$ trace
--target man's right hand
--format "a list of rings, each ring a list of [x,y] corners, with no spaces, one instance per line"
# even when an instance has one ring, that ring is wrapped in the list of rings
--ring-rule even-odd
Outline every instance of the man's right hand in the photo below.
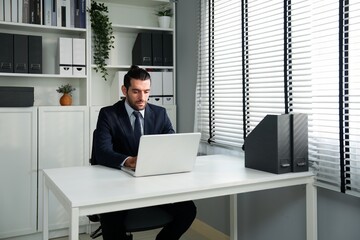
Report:
[[[136,168],[137,157],[127,157],[129,158],[125,161],[124,166],[132,168]]]

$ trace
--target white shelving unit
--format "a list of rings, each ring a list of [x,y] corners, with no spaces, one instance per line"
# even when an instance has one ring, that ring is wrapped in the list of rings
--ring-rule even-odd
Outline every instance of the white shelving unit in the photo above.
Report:
[[[77,89],[73,94],[73,105],[88,106],[88,76],[77,77],[73,76],[62,76],[56,73],[56,68],[57,46],[59,37],[86,38],[87,29],[46,26],[42,25],[5,22],[1,21],[0,20],[0,32],[5,33],[42,36],[43,53],[42,57],[43,63],[43,74],[0,73],[0,86],[13,86],[34,87],[34,93],[35,97],[34,106],[60,106],[59,101],[60,94],[55,91],[62,84],[70,83]],[[90,67],[87,71],[89,72]]]
[[[114,49],[111,50],[107,68],[109,75],[107,81],[102,80],[100,75],[93,70],[91,72],[91,101],[91,106],[100,106],[113,104],[113,100],[110,97],[110,89],[115,76],[116,71],[127,71],[132,64],[132,49],[136,39],[137,34],[141,32],[160,32],[173,34],[173,66],[140,66],[144,68],[155,71],[172,71],[174,81],[175,83],[175,61],[176,57],[175,48],[175,17],[172,18],[172,22],[170,28],[162,28],[158,27],[158,23],[157,16],[154,14],[156,9],[161,5],[169,2],[169,0],[106,0],[104,1],[98,1],[108,6],[110,22],[111,21],[115,38]],[[91,29],[87,29],[89,30],[88,36],[91,37]],[[173,12],[175,12],[175,3],[173,3]],[[94,69],[94,64],[90,65]]]
[[[115,47],[111,52],[107,68],[109,72],[108,80],[104,81],[99,74],[95,72],[92,62],[91,30],[89,17],[87,13],[87,29],[70,28],[7,22],[0,21],[0,32],[4,33],[42,36],[42,43],[43,74],[0,73],[0,86],[11,86],[34,87],[34,107],[28,108],[0,108],[0,117],[2,129],[10,134],[0,134],[0,142],[5,143],[6,151],[1,151],[1,158],[6,159],[12,164],[11,173],[7,172],[5,183],[12,181],[11,177],[18,173],[15,158],[19,160],[27,173],[17,183],[22,188],[8,188],[5,194],[9,196],[17,196],[20,189],[23,194],[28,194],[11,205],[6,205],[6,209],[17,209],[23,204],[27,208],[19,213],[26,222],[19,222],[18,217],[9,223],[9,217],[0,222],[0,228],[4,230],[0,237],[15,237],[26,238],[25,234],[39,234],[42,219],[41,212],[36,212],[39,207],[36,198],[41,199],[41,169],[51,167],[87,165],[91,148],[92,130],[95,126],[99,109],[103,106],[115,103],[110,99],[110,92],[113,79],[117,71],[127,71],[132,64],[132,49],[138,32],[161,32],[173,34],[173,66],[140,66],[149,70],[173,72],[174,90],[174,105],[164,105],[176,129],[175,62],[175,16],[170,28],[159,28],[155,11],[158,6],[169,2],[169,0],[102,0],[109,8],[109,17],[112,22],[115,39]],[[86,75],[81,77],[75,76],[64,76],[57,74],[56,67],[58,37],[81,38],[86,39]],[[59,102],[60,94],[55,91],[60,85],[71,83],[77,89],[73,93],[73,106],[69,107],[60,106]],[[58,209],[58,203],[51,201],[54,213],[52,219],[53,232],[67,226],[67,221],[63,211]],[[4,161],[0,165],[0,169],[8,169]],[[23,141],[11,143],[11,139],[19,139]],[[86,0],[86,7],[90,7],[90,0]],[[53,233],[52,237],[58,237],[57,233]],[[172,3],[175,12],[175,3]],[[22,184],[27,181],[27,185]]]

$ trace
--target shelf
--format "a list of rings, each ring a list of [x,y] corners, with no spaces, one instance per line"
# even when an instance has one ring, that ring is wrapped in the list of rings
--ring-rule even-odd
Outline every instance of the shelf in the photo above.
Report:
[[[0,77],[14,77],[31,78],[58,78],[65,79],[63,78],[75,79],[82,79],[82,78],[86,79],[88,77],[86,76],[67,76],[56,74],[33,74],[15,73],[0,73]]]
[[[106,68],[111,70],[126,69],[126,70],[130,69],[131,65],[107,65]],[[138,66],[145,69],[172,69],[175,67],[171,66]],[[93,65],[90,67],[94,68],[97,66]]]
[[[171,28],[167,28],[151,27],[137,26],[123,25],[117,24],[113,24],[112,27],[114,31],[120,31],[130,33],[147,32],[159,31],[166,32],[172,32],[175,31]]]
[[[24,31],[29,31],[39,33],[45,33],[43,32],[50,33],[64,34],[73,33],[81,33],[85,34],[86,33],[86,29],[82,28],[68,28],[64,27],[48,26],[44,25],[32,24],[16,23],[0,21],[0,28],[3,29],[11,30]]]
[[[157,6],[163,4],[165,4],[173,1],[168,0],[122,0],[121,3],[122,4],[137,6],[148,6],[146,7],[153,6]],[[99,2],[110,3],[119,3],[119,0],[99,0]]]

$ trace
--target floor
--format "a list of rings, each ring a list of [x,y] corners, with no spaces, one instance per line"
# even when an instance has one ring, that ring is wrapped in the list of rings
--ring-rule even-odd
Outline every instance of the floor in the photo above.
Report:
[[[153,231],[149,231],[138,233],[134,233],[133,236],[134,234],[133,240],[154,240],[158,232],[158,230],[151,230]],[[182,237],[181,240],[207,240],[193,234],[184,234],[186,235]],[[82,234],[79,236],[79,240],[92,240],[90,236],[87,234]],[[68,237],[63,237],[61,238],[57,238],[52,240],[68,240]],[[94,240],[103,240],[101,239],[103,238],[99,237]]]

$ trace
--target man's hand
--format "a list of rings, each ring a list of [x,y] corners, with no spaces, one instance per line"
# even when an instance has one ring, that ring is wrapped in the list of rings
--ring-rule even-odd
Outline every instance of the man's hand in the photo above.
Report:
[[[127,157],[129,158],[125,161],[124,166],[132,168],[136,168],[137,157]]]

